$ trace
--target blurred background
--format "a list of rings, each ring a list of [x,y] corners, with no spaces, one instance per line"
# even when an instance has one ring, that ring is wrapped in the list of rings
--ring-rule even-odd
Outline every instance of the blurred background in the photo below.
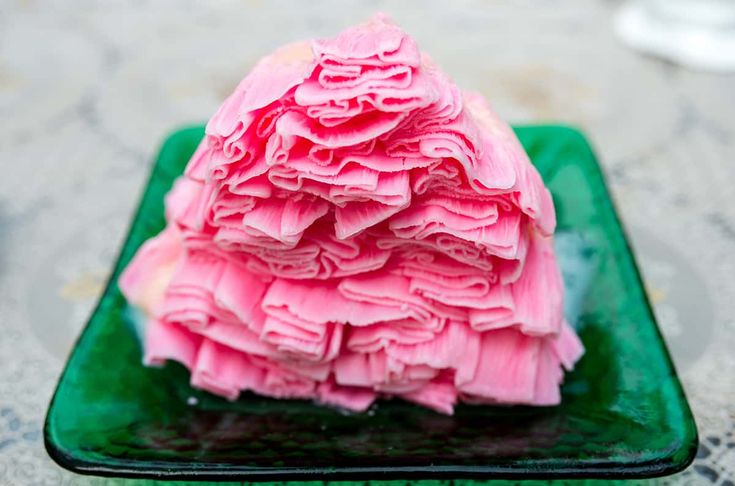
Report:
[[[707,44],[700,31],[681,29],[667,38],[674,17],[658,16],[661,2],[551,0],[542,2],[500,1],[224,1],[214,2],[129,0],[123,2],[0,0],[0,311],[0,484],[136,484],[131,482],[73,476],[53,464],[43,449],[41,429],[47,404],[68,353],[104,285],[162,138],[175,127],[204,122],[259,58],[283,43],[301,38],[329,36],[379,10],[387,12],[464,88],[482,92],[502,117],[513,123],[563,122],[581,127],[595,146],[644,273],[647,289],[699,425],[701,444],[695,464],[681,475],[648,483],[732,485],[735,474],[735,150],[735,75],[727,74],[732,44]],[[735,29],[731,0],[709,0],[717,9],[695,19],[705,31],[713,25],[726,37]],[[702,46],[704,58],[691,50],[681,46]],[[656,54],[643,54],[628,45]]]

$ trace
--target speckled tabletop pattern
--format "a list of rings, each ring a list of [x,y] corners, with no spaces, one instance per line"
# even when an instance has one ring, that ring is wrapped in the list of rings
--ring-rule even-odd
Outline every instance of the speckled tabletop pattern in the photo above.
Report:
[[[648,290],[697,419],[702,444],[696,462],[685,473],[649,483],[733,485],[735,473],[735,184],[735,77],[696,74],[624,49],[613,36],[611,22],[617,3],[564,0],[537,2],[469,1],[339,2],[191,1],[61,2],[0,0],[0,332],[0,485],[139,484],[129,481],[83,477],[63,471],[46,457],[40,432],[46,407],[67,354],[99,294],[125,232],[159,141],[172,127],[205,120],[260,55],[289,40],[331,34],[379,9],[389,12],[463,87],[483,92],[505,119],[515,122],[565,121],[582,127],[596,146],[644,272]]]

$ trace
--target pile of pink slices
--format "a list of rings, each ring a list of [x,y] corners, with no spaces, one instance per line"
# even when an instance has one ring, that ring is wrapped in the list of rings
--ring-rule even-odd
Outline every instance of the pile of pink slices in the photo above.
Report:
[[[559,383],[583,352],[580,341],[562,317],[563,285],[553,249],[555,214],[550,195],[509,126],[500,120],[480,96],[461,92],[402,30],[380,15],[333,38],[287,45],[260,61],[209,121],[204,138],[166,199],[167,228],[141,248],[119,281],[126,298],[146,313],[144,362],[151,366],[175,359],[191,371],[191,385],[235,401],[243,391],[284,399],[307,399],[354,411],[364,411],[379,397],[398,397],[450,415],[456,403],[554,405],[560,401]]]

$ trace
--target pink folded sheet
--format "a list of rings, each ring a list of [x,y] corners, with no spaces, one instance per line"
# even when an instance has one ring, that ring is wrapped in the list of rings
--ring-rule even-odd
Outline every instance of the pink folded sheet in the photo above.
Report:
[[[578,337],[563,319],[563,287],[553,248],[555,217],[551,196],[509,126],[499,119],[480,95],[461,93],[411,38],[381,14],[332,38],[287,45],[259,62],[208,122],[206,135],[166,199],[167,228],[143,245],[118,281],[125,297],[147,315],[143,360],[148,366],[176,360],[191,370],[191,385],[235,401],[244,390],[271,397],[308,399],[353,411],[364,411],[378,398],[395,396],[450,415],[457,403],[555,405],[565,369],[571,369],[584,351]]]

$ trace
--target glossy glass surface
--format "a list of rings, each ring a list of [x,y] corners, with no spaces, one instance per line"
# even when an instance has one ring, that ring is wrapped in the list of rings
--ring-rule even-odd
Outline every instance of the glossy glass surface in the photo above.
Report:
[[[516,127],[519,137],[554,195],[560,228],[580,233],[593,246],[597,265],[583,306],[579,333],[588,351],[574,372],[566,376],[562,405],[552,408],[458,406],[455,417],[443,416],[422,408],[399,402],[384,402],[366,415],[348,415],[300,401],[279,401],[248,395],[233,403],[190,389],[185,369],[173,364],[161,369],[144,368],[126,304],[114,282],[141,243],[164,227],[163,198],[203,134],[201,126],[174,132],[165,142],[107,289],[71,355],[48,412],[44,438],[50,455],[64,467],[78,472],[116,476],[227,480],[340,479],[550,477],[637,477],[670,474],[685,467],[692,459],[697,446],[696,427],[647,301],[640,278],[593,153],[583,135],[571,128],[556,126]]]

